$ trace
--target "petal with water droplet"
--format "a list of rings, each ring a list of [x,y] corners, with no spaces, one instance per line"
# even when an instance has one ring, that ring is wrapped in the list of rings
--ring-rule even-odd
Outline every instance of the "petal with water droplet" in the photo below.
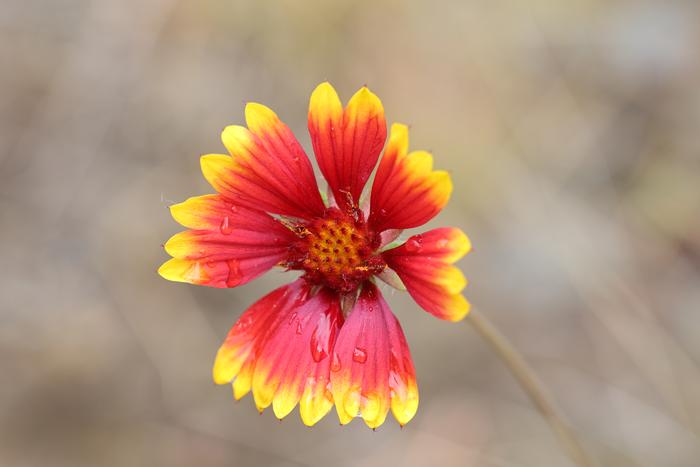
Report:
[[[165,251],[175,258],[163,265],[159,272],[165,279],[215,287],[233,287],[248,282],[273,267],[287,256],[289,245],[297,239],[287,228],[264,212],[238,207],[234,210],[230,202],[217,195],[209,195],[189,199],[183,203],[171,207],[174,218],[185,225],[194,229],[176,234],[165,243]]]
[[[365,284],[356,304],[340,331],[335,346],[337,361],[331,367],[331,387],[336,408],[341,424],[349,423],[354,417],[361,417],[369,427],[376,428],[385,421],[388,412],[391,408],[400,424],[406,424],[417,411],[418,396],[415,380],[415,374],[406,342],[399,324],[378,290],[372,283]]]
[[[256,404],[260,410],[272,405],[275,415],[279,418],[284,418],[299,402],[301,416],[305,424],[312,425],[330,410],[332,404],[326,396],[331,363],[327,356],[333,352],[336,336],[342,321],[337,295],[326,289],[321,289],[317,294],[305,296],[303,300],[296,300],[291,307],[279,311],[283,316],[280,320],[281,324],[270,330],[268,337],[261,347],[256,363],[253,378],[253,393]]]

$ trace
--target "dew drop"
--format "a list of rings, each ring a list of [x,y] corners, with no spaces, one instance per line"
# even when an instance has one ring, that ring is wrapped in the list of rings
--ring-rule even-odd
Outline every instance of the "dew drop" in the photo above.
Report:
[[[253,321],[252,316],[246,316],[238,320],[235,326],[237,330],[242,332],[243,331],[247,329],[251,326]]]
[[[319,362],[328,356],[329,341],[333,339],[335,332],[335,327],[332,326],[326,314],[322,316],[312,334],[310,341],[310,350],[314,361]]]
[[[421,250],[422,246],[422,239],[419,235],[408,239],[405,246],[407,252],[418,252]]]
[[[227,287],[234,287],[240,284],[242,280],[242,275],[240,269],[239,264],[237,260],[228,260],[227,263],[229,270],[227,277],[226,283]]]
[[[321,344],[318,340],[314,341],[312,338],[311,345],[311,351],[312,357],[315,362],[319,362],[328,356],[325,348]]]
[[[224,217],[220,225],[220,232],[224,235],[229,235],[232,233],[233,229],[231,225],[230,224],[230,220],[228,216],[224,216]]]
[[[297,316],[297,312],[293,312],[290,317],[288,322],[289,322],[290,326],[293,323]]]
[[[386,209],[382,208],[379,211],[380,216],[385,217],[388,213]]]
[[[441,239],[436,242],[437,249],[444,249],[448,244],[448,240],[446,239]]]
[[[353,356],[352,357],[353,361],[357,362],[358,363],[365,363],[367,359],[367,354],[365,350],[361,348],[357,347],[356,347],[353,352]]]
[[[316,378],[313,376],[308,376],[306,379],[305,388],[309,389],[313,389],[316,386],[317,382]]]
[[[333,356],[330,368],[332,372],[336,372],[340,371],[341,367],[341,363],[339,357],[337,353],[334,353]]]
[[[297,324],[296,330],[296,334],[299,335],[301,335],[303,331],[303,328],[301,323],[300,320]]]
[[[315,362],[319,362],[327,356],[327,352],[322,343],[318,338],[316,334],[316,329],[311,337],[310,344],[310,348],[312,357]]]

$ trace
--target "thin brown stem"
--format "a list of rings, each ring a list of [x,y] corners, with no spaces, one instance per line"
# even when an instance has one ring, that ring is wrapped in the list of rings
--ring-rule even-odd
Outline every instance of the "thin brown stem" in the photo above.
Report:
[[[477,310],[472,309],[467,319],[474,328],[499,356],[509,369],[550,426],[558,440],[572,460],[581,467],[594,467],[595,465],[583,449],[575,434],[564,420],[552,399],[546,391],[534,372],[521,355],[484,315]]]

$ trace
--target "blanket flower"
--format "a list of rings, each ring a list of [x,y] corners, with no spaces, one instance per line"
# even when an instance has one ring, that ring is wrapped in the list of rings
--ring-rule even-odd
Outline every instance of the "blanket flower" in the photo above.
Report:
[[[459,321],[469,312],[469,304],[461,293],[467,282],[454,263],[470,250],[470,241],[458,228],[440,228],[412,236],[399,245],[395,241],[404,230],[422,226],[444,209],[453,188],[448,172],[433,169],[433,158],[427,151],[408,151],[408,127],[394,123],[388,137],[382,102],[364,86],[344,106],[330,83],[322,83],[311,93],[308,126],[317,163],[329,187],[326,199],[321,195],[310,160],[291,131],[269,107],[249,102],[245,109],[246,126],[230,126],[223,129],[222,140],[230,155],[210,154],[201,157],[201,171],[217,193],[195,197],[170,207],[173,218],[189,230],[174,235],[164,246],[171,259],[161,266],[158,274],[169,280],[229,289],[248,282],[276,266],[302,273],[298,279],[269,293],[246,310],[230,330],[216,356],[212,377],[217,384],[231,384],[236,400],[251,392],[260,412],[271,405],[276,416],[281,419],[299,405],[302,422],[311,427],[335,406],[341,425],[359,416],[373,429],[383,424],[390,410],[402,427],[415,416],[419,400],[414,366],[402,328],[376,285],[376,278],[407,291],[422,308],[442,320]],[[371,190],[364,188],[376,168]]]

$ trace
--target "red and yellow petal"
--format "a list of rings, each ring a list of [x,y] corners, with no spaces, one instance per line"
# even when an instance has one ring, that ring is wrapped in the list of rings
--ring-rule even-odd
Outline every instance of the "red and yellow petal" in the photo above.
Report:
[[[159,268],[160,275],[169,280],[218,287],[232,287],[248,282],[273,267],[287,256],[289,246],[295,239],[294,235],[284,226],[264,212],[237,206],[217,194],[192,198],[171,207],[172,216],[185,226],[197,229],[178,233],[166,242],[165,251],[174,257]]]
[[[226,217],[230,215],[234,205],[215,193],[196,197],[192,197],[181,203],[175,204],[170,206],[170,211],[173,218],[180,224],[187,228],[194,229],[208,229],[212,230],[221,227],[221,223]]]
[[[418,392],[413,364],[404,334],[398,322],[374,284],[366,283],[355,305],[339,333],[331,366],[331,390],[341,425],[348,423],[355,417],[362,417],[366,424],[373,429],[383,424],[390,409],[399,423],[404,426],[415,415],[418,405]]]
[[[209,261],[221,261],[231,259],[247,259],[251,258],[286,255],[290,241],[284,232],[278,235],[269,232],[265,234],[261,232],[241,229],[237,229],[228,234],[223,234],[218,231],[204,230],[189,230],[178,233],[171,237],[164,245],[166,252],[175,258],[188,259],[205,259]]]
[[[244,396],[250,389],[252,372],[258,354],[271,328],[275,327],[281,318],[279,311],[292,307],[297,300],[303,300],[310,290],[303,280],[299,279],[291,284],[285,285],[269,293],[246,310],[232,327],[217,354],[213,369],[213,379],[216,384],[224,384],[233,383],[234,392],[237,399]]]
[[[283,213],[292,212],[298,216],[298,209],[295,205],[289,206],[280,193],[281,188],[275,183],[273,177],[266,173],[263,178],[251,171],[244,165],[235,162],[231,156],[220,154],[210,154],[200,157],[201,169],[204,177],[218,193],[235,204],[254,208],[252,198],[256,198],[258,202],[257,207],[273,213]],[[270,183],[267,179],[273,179]],[[268,186],[272,183],[272,187]]]
[[[317,186],[311,163],[293,134],[272,110],[260,104],[251,103],[246,106],[246,118],[249,128],[236,125],[226,127],[222,133],[222,140],[232,157],[216,154],[202,156],[201,165],[204,176],[219,193],[236,204],[277,214],[302,218],[312,218],[322,214],[325,208]]]
[[[279,254],[272,256],[243,259],[233,259],[222,261],[194,260],[177,258],[173,258],[164,263],[158,270],[159,275],[167,280],[217,288],[233,288],[251,281],[269,270],[280,262],[284,255]]]
[[[467,283],[461,271],[452,264],[465,255],[472,248],[469,239],[461,230],[454,228],[439,228],[411,237],[403,244],[395,248],[385,251],[382,255],[388,266],[398,274],[409,293],[422,308],[439,318],[452,321],[459,321],[467,315],[470,305],[461,293]]]
[[[322,290],[312,295],[312,287],[302,278],[291,284],[281,287],[264,297],[245,312],[231,330],[218,352],[213,371],[214,381],[218,384],[232,383],[234,398],[239,399],[252,390],[256,405],[261,412],[271,404],[276,416],[281,419],[287,415],[299,404],[302,421],[310,426],[319,421],[333,406],[329,375],[331,359],[336,337],[343,320],[337,296],[328,290]]]
[[[325,208],[317,184],[313,168],[309,159],[292,132],[278,117],[272,110],[262,104],[254,103],[247,103],[245,110],[246,123],[251,133],[258,137],[261,144],[268,154],[273,155],[283,170],[278,176],[287,183],[291,183],[291,192],[295,193],[306,209],[311,214],[322,213]],[[236,154],[230,148],[231,154]]]
[[[386,124],[382,102],[366,87],[362,87],[350,100],[344,110],[335,89],[325,81],[315,89],[310,98],[308,125],[314,150],[319,166],[331,189],[338,205],[342,208],[347,208],[349,203],[357,205],[363,189],[375,166],[386,138]]]
[[[276,417],[282,418],[289,414],[299,402],[302,421],[308,425],[313,425],[325,415],[332,407],[332,397],[328,388],[331,357],[336,337],[342,321],[342,316],[337,295],[324,289],[297,306],[281,311],[281,320],[278,326],[271,330],[256,361],[253,383],[253,393],[257,407],[261,411],[271,404]]]
[[[389,141],[376,173],[371,192],[369,223],[377,232],[389,229],[406,229],[423,225],[439,213],[448,202],[452,189],[452,183],[448,172],[433,170],[433,162],[432,155],[424,151],[416,151],[408,153],[408,129],[405,125],[395,124],[391,127]]]

